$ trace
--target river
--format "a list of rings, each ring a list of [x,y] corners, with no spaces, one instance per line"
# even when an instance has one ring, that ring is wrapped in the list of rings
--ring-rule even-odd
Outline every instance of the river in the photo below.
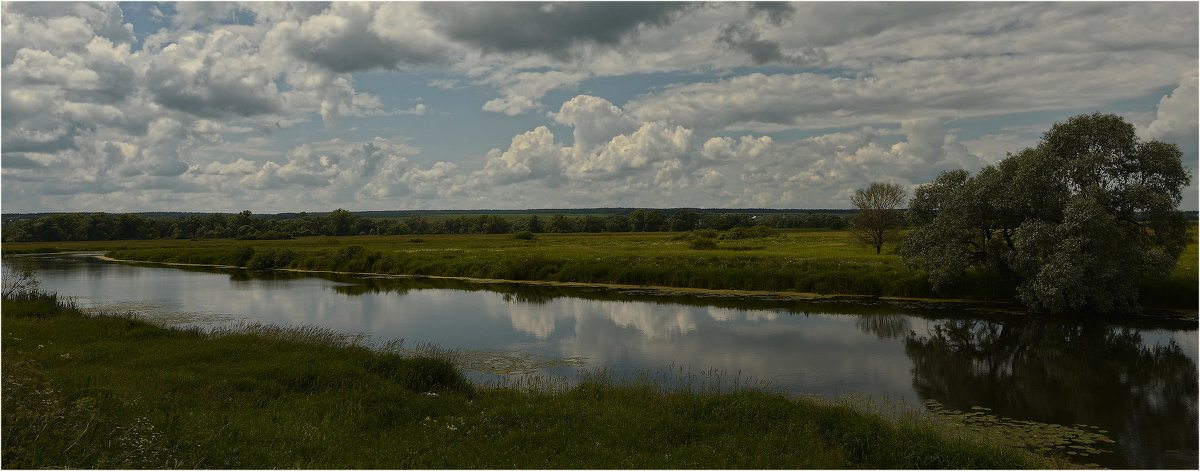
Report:
[[[865,299],[802,301],[787,298],[666,295],[649,290],[627,290],[410,278],[324,276],[151,266],[108,262],[86,255],[34,255],[42,289],[73,298],[81,307],[132,312],[170,324],[210,326],[244,322],[298,326],[318,326],[350,334],[363,334],[374,344],[402,338],[406,345],[434,344],[446,348],[525,355],[542,374],[569,375],[578,368],[628,376],[667,371],[704,372],[745,384],[760,380],[791,393],[834,398],[850,392],[920,408],[931,400],[958,411],[984,407],[996,416],[1052,424],[1090,426],[1116,441],[1103,453],[1075,460],[1115,468],[1197,468],[1197,321],[1140,318],[1117,321],[1052,318],[996,313],[981,309]],[[495,379],[495,371],[475,377]]]

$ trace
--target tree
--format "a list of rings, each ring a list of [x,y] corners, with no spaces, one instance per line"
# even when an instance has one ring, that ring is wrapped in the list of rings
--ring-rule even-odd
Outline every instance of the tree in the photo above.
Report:
[[[749,227],[754,225],[750,215],[743,213],[725,213],[718,216],[707,217],[700,225],[705,228],[709,228],[721,231],[729,230],[735,227]]]
[[[573,220],[568,218],[562,214],[553,214],[545,226],[545,232],[556,233],[566,233],[575,232]]]
[[[606,231],[611,232],[629,232],[631,229],[631,224],[630,219],[628,216],[620,214],[615,214],[607,217],[605,224]]]
[[[903,216],[899,208],[907,195],[907,191],[898,184],[873,182],[865,189],[857,189],[851,197],[851,202],[858,211],[850,220],[850,233],[858,240],[875,248],[877,254],[881,253],[882,245],[896,239],[903,224]]]
[[[687,209],[679,209],[672,214],[666,221],[670,231],[679,232],[695,230],[698,226],[700,221],[700,214]]]
[[[432,224],[424,217],[419,215],[415,215],[410,217],[405,221],[410,230],[414,234],[426,234],[430,233],[432,229]]]
[[[662,211],[655,209],[648,210],[644,209],[637,209],[630,214],[629,217],[632,231],[637,232],[656,232],[661,231],[666,222],[666,218]]]
[[[1066,122],[1053,125],[1036,147],[1026,149],[972,176],[963,171],[944,172],[932,183],[918,188],[909,206],[908,221],[913,226],[902,244],[901,254],[908,265],[929,270],[929,279],[935,290],[960,278],[970,268],[984,271],[1011,285],[1017,298],[1033,311],[1062,313],[1079,311],[1112,312],[1138,310],[1138,285],[1143,279],[1167,277],[1186,244],[1189,224],[1177,207],[1190,178],[1177,146],[1153,140],[1144,143],[1137,138],[1133,127],[1117,115],[1094,114],[1072,117]]]
[[[605,220],[599,216],[593,215],[587,215],[582,218],[582,232],[595,233],[603,232],[605,229]]]
[[[535,233],[539,233],[544,232],[544,228],[540,220],[537,215],[531,215],[528,219],[528,231]]]

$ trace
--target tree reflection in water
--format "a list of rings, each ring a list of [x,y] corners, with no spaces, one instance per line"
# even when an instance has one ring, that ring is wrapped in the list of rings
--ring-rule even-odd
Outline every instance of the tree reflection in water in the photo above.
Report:
[[[913,386],[922,400],[934,399],[953,409],[964,410],[976,405],[991,408],[996,415],[1049,423],[1095,425],[1108,430],[1108,435],[1117,441],[1117,452],[1099,464],[1112,467],[1157,468],[1197,468],[1197,365],[1173,339],[1167,344],[1147,344],[1137,330],[1095,322],[1085,323],[1024,317],[1000,323],[976,319],[939,320],[927,335],[909,334],[905,340],[905,351],[912,361]]]
[[[891,339],[898,338],[910,333],[911,317],[906,315],[892,314],[868,314],[857,316],[856,325],[861,331],[872,334],[881,339]]]

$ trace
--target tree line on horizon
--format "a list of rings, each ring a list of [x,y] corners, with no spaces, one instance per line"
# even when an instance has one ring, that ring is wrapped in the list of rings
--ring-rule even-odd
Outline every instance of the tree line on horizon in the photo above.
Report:
[[[4,242],[44,242],[116,240],[233,238],[243,240],[282,239],[311,236],[461,234],[555,233],[646,232],[685,231],[700,229],[728,230],[736,227],[807,228],[844,229],[848,218],[839,215],[822,213],[754,215],[732,212],[720,214],[702,213],[682,208],[670,213],[655,209],[638,209],[628,214],[569,216],[559,213],[546,218],[535,215],[518,218],[489,214],[448,218],[431,218],[417,214],[406,218],[366,218],[344,209],[338,209],[326,215],[306,215],[285,219],[258,217],[247,210],[236,214],[216,213],[175,218],[153,218],[134,213],[53,214],[12,223],[2,231]]]

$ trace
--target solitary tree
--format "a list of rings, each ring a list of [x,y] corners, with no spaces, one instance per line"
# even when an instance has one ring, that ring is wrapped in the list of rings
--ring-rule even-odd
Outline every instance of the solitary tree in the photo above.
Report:
[[[1118,116],[1098,114],[1076,116],[1051,128],[1035,148],[1029,148],[971,176],[963,170],[946,172],[916,191],[907,213],[911,228],[901,246],[901,255],[909,266],[926,269],[935,290],[959,278],[970,267],[991,272],[1014,287],[1016,296],[1031,310],[1049,312],[1093,311],[1106,312],[1138,309],[1138,285],[1143,279],[1167,276],[1186,244],[1189,224],[1177,208],[1190,177],[1183,166],[1181,151],[1173,144],[1138,140],[1133,127]]]
[[[851,203],[859,210],[850,220],[850,232],[856,239],[875,248],[877,254],[881,253],[882,246],[886,243],[895,240],[903,223],[903,217],[899,208],[906,196],[906,190],[897,184],[873,182],[867,189],[857,189],[851,197]]]

